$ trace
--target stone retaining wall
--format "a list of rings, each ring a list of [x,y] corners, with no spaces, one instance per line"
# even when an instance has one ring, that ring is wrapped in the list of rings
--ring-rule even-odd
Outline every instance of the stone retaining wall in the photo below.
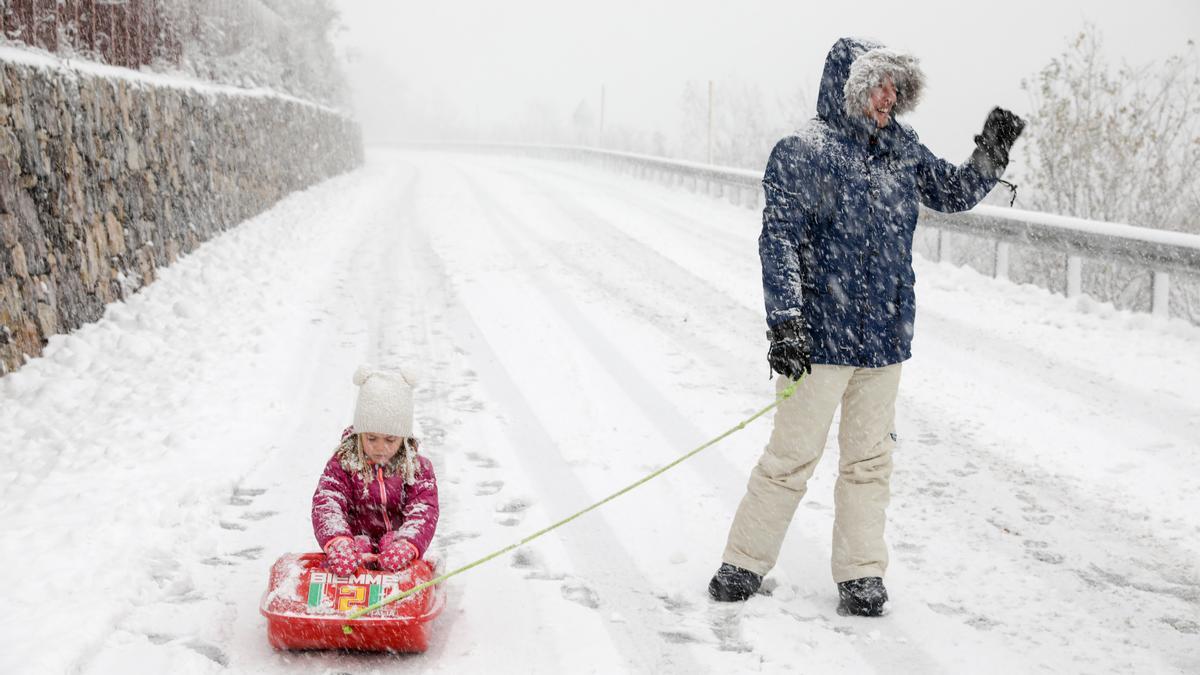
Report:
[[[105,304],[123,298],[154,279],[158,267],[169,264],[208,238],[263,211],[285,195],[362,164],[361,136],[357,124],[334,111],[288,98],[146,83],[133,78],[111,78],[70,69],[0,62],[0,375],[38,354],[51,334],[66,332],[101,317]]]

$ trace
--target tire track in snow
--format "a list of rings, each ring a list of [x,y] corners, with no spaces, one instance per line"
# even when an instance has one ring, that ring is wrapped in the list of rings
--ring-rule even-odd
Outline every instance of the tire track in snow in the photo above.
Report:
[[[645,618],[640,624],[604,622],[615,651],[636,670],[668,670],[672,672],[701,672],[700,666],[686,650],[664,648],[653,631],[642,629],[656,623],[654,618],[660,611],[657,602],[625,585],[621,580],[638,577],[638,568],[619,538],[602,518],[591,517],[586,532],[566,530],[561,537],[566,545],[574,566],[586,578],[604,581],[604,588],[614,596],[606,598],[625,614]],[[486,339],[467,306],[459,300],[448,311],[448,319],[461,346],[469,355],[482,384],[512,417],[508,429],[514,446],[523,450],[519,455],[527,474],[541,477],[540,487],[555,512],[565,514],[582,507],[579,497],[589,493],[558,452],[556,443],[543,426],[524,393]],[[445,262],[422,231],[416,235],[415,247],[424,252],[431,269],[435,269],[443,287],[452,298],[456,295]]]
[[[616,299],[649,327],[682,347],[681,353],[700,355],[705,366],[718,371],[718,377],[706,379],[710,382],[737,381],[750,369],[750,359],[729,350],[728,344],[747,344],[748,340],[762,336],[758,331],[736,327],[757,325],[760,321],[749,307],[707,280],[684,268],[646,244],[621,231],[603,216],[575,202],[568,207],[561,202],[567,197],[538,183],[533,183],[545,203],[562,213],[561,221],[599,242],[603,256],[575,256],[560,247],[541,242],[539,235],[523,225],[510,213],[510,220],[531,236],[522,237],[522,241],[532,241],[551,258],[558,261],[560,274],[578,279],[584,287],[597,289],[607,296]],[[633,279],[658,292],[649,295],[661,298],[672,307],[688,307],[688,316],[709,316],[697,321],[682,321],[670,315],[668,310],[650,303],[630,288]],[[693,305],[697,286],[708,292],[708,297],[717,297],[723,307],[714,312],[709,306]],[[758,399],[762,387],[746,387],[737,393],[745,399]],[[740,314],[737,320],[729,320],[729,308]],[[719,341],[708,336],[719,334],[724,338]],[[755,361],[763,350],[755,348]],[[522,182],[532,182],[516,174]]]
[[[522,165],[521,169],[529,169],[523,174],[517,169],[503,169],[507,174],[527,176],[534,171],[540,174],[560,178],[562,183],[572,183],[575,188],[599,194],[616,203],[623,203],[631,205],[655,218],[659,222],[676,231],[680,237],[697,238],[709,245],[720,250],[738,250],[745,246],[757,247],[757,237],[745,240],[727,231],[714,227],[711,221],[694,217],[677,209],[664,201],[653,201],[642,194],[628,191],[607,176],[607,180],[592,181],[562,165],[548,160],[539,160],[543,163]],[[655,186],[664,191],[672,190],[671,186],[642,179],[646,186]],[[706,198],[705,193],[691,193],[698,199]]]

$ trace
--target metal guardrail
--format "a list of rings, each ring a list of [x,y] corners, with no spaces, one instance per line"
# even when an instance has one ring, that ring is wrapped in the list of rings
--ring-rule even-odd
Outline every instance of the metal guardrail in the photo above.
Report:
[[[1062,253],[1065,257],[1066,296],[1082,295],[1082,264],[1084,259],[1123,263],[1152,272],[1150,308],[1154,316],[1169,317],[1171,273],[1182,273],[1200,278],[1200,235],[1174,232],[980,204],[968,212],[945,214],[922,208],[918,226],[938,230],[937,259],[950,258],[950,239],[945,234],[952,232],[986,239],[994,242],[994,277],[1008,279],[1010,246],[1021,245]],[[761,172],[581,146],[498,143],[447,142],[401,143],[407,147],[467,150],[591,162],[629,171],[635,175],[686,185],[749,207],[762,207]]]

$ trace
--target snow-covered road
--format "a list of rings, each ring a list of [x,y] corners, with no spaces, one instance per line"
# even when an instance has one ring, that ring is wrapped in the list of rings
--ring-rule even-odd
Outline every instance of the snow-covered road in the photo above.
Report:
[[[0,672],[367,672],[401,667],[416,672],[1200,672],[1200,331],[918,260],[918,335],[902,381],[889,533],[891,613],[877,621],[838,617],[828,566],[836,440],[815,478],[764,593],[739,606],[716,605],[704,593],[746,478],[770,430],[762,420],[674,472],[557,532],[452,581],[430,653],[412,657],[274,653],[257,609],[270,564],[280,553],[313,548],[308,512],[312,488],[353,408],[351,373],[359,362],[415,362],[426,374],[416,403],[419,426],[440,478],[443,517],[434,547],[450,566],[473,560],[613,491],[732,425],[770,401],[757,255],[758,214],[724,202],[584,166],[527,159],[380,150],[363,169],[291,197],[163,271],[160,280],[79,332],[53,338],[45,356],[0,380],[0,551],[9,581],[0,620]]]

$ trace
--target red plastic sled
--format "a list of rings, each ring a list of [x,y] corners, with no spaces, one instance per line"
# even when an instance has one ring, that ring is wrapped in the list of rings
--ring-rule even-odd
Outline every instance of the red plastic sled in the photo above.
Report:
[[[433,586],[403,600],[392,603],[352,621],[346,619],[347,613],[370,605],[398,591],[407,590],[436,577],[434,566],[420,558],[406,569],[394,574],[362,568],[352,577],[338,577],[323,568],[325,556],[320,553],[301,554],[286,554],[278,559],[271,569],[269,586],[261,601],[260,611],[267,618],[269,643],[275,648],[284,650],[339,649],[367,651],[424,652],[428,645],[430,622],[439,615],[445,604],[444,595],[439,586]],[[353,631],[347,635],[342,628],[348,624]]]

